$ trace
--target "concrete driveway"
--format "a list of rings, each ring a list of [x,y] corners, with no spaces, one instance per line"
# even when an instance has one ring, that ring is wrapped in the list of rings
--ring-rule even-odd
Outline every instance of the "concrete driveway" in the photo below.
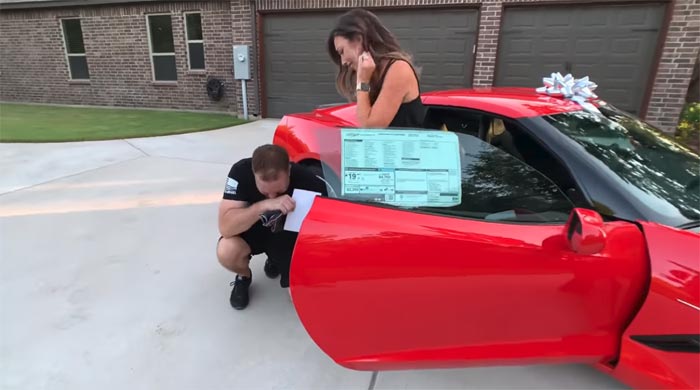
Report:
[[[215,257],[217,207],[231,163],[250,155],[257,145],[271,141],[276,121],[265,120],[241,126],[196,134],[119,141],[49,144],[0,144],[0,379],[3,389],[263,389],[526,388],[549,389],[626,388],[591,368],[576,365],[487,368],[378,373],[349,371],[336,365],[313,343],[298,320],[286,291],[279,288],[278,280],[265,279],[262,269],[263,258],[254,259],[251,305],[244,311],[234,311],[228,304],[232,275],[219,266]]]

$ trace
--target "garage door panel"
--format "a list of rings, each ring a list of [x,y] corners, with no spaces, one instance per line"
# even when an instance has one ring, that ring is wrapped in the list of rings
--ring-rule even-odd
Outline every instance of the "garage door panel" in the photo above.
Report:
[[[583,8],[578,12],[577,13],[573,27],[585,29],[594,29],[607,26],[616,18],[611,13],[611,7],[595,7],[593,8]]]
[[[457,61],[453,62],[448,62],[435,65],[440,65],[440,67],[435,69],[437,71],[442,75],[446,76],[451,75],[454,77],[461,77],[466,71],[466,64]]]
[[[531,53],[535,53],[538,49],[542,55],[553,55],[561,57],[561,55],[566,49],[569,44],[568,39],[554,38],[544,38],[540,41],[542,41],[543,47],[538,47],[538,43],[534,40],[532,40],[530,45],[531,49]]]
[[[569,39],[553,38],[543,38],[539,39],[531,38],[519,38],[508,42],[504,42],[503,50],[508,52],[508,55],[514,59],[518,58],[518,56],[525,56],[526,58],[530,58],[535,55],[544,56],[550,55],[554,56],[561,57],[569,44]]]
[[[607,64],[607,71],[612,78],[617,78],[623,80],[633,80],[637,78],[640,72],[638,67],[628,64],[622,64],[618,65],[614,64]]]
[[[281,72],[285,72],[293,76],[300,76],[304,77],[308,75],[308,72],[310,68],[314,67],[315,63],[310,61],[304,61],[300,59],[294,61],[289,61],[279,68]]]
[[[427,39],[418,39],[413,42],[413,47],[424,56],[427,54],[436,54],[440,51],[440,47],[436,45],[434,41],[431,41]]]
[[[627,12],[622,13],[618,14],[616,22],[621,26],[632,27],[649,27],[657,25],[654,21],[655,18],[653,13],[648,9],[632,9]]]
[[[530,62],[525,64],[511,64],[506,70],[511,76],[513,86],[514,85],[526,85],[532,83],[531,77],[532,69],[531,70],[532,65]],[[558,61],[547,61],[544,58],[539,65],[539,68],[543,69],[546,75],[560,70],[560,66],[558,65]]]
[[[528,30],[532,30],[538,28],[537,23],[538,21],[535,14],[523,14],[518,18],[513,20],[510,25],[510,29],[517,31]]]
[[[614,5],[584,5],[564,7],[541,6],[505,8],[496,69],[495,85],[536,87],[541,86],[541,79],[554,71],[565,73],[569,70],[577,77],[590,76],[599,86],[596,92],[611,103],[633,113],[639,114],[653,64],[655,50],[665,11],[665,3]]]
[[[600,31],[600,29],[604,29],[612,23],[614,23],[614,15],[611,15],[607,9],[599,8],[601,9],[583,10],[578,16],[573,26],[574,28],[592,32]]]
[[[642,43],[640,38],[634,37],[620,37],[622,38],[612,39],[611,46],[611,51],[613,55],[620,55],[633,54],[639,52],[641,49]]]
[[[462,38],[449,38],[438,42],[437,46],[437,50],[446,54],[451,55],[455,55],[463,59],[464,53],[467,48],[465,44],[465,40]],[[435,42],[431,43],[435,46]]]
[[[600,56],[607,51],[607,44],[606,40],[601,37],[597,37],[595,38],[586,38],[576,39],[574,45],[577,54],[581,56],[593,54],[593,55]]]
[[[308,111],[322,104],[339,103],[344,101],[335,88],[336,67],[327,56],[326,42],[327,36],[340,12],[273,14],[265,16],[263,21],[264,81],[268,117],[280,117],[287,113]],[[417,67],[422,68],[421,87],[423,91],[470,86],[473,63],[472,48],[476,39],[477,11],[472,9],[413,9],[407,10],[387,9],[375,11],[385,24],[397,37],[403,48],[413,54]]]
[[[520,14],[518,18],[511,24],[516,28],[531,29],[554,28],[569,27],[572,23],[573,14],[562,8],[550,8],[547,17],[542,17],[537,13],[528,12]]]
[[[571,27],[573,21],[573,17],[568,13],[559,13],[561,14],[545,19],[542,28],[551,28],[556,29],[558,28],[563,29],[567,29]]]

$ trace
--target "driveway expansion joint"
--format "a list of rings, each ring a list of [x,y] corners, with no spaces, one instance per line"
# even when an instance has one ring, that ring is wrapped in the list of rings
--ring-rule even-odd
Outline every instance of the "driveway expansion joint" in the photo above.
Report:
[[[0,193],[0,197],[11,194],[21,191],[34,188],[40,186],[44,185],[68,178],[70,178],[109,167],[128,162],[134,161],[139,159],[144,158],[144,156],[140,156],[124,160],[117,161],[104,165],[62,176],[34,184],[28,185],[23,187]]]
[[[151,157],[151,155],[146,152],[132,143],[128,140],[127,139],[123,139],[123,141],[132,147],[140,152],[145,156]]]

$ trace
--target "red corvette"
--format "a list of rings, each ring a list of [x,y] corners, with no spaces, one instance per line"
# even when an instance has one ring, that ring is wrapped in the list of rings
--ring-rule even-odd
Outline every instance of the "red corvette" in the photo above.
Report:
[[[384,370],[575,362],[593,364],[634,388],[700,388],[700,157],[668,139],[648,124],[600,101],[593,112],[570,100],[537,94],[533,89],[510,89],[440,91],[422,95],[429,112],[426,129],[356,129],[353,104],[285,116],[276,130],[273,142],[287,148],[293,161],[310,166],[328,181],[330,196],[316,198],[301,228],[292,261],[290,281],[294,304],[303,325],[317,345],[339,365],[358,370]]]

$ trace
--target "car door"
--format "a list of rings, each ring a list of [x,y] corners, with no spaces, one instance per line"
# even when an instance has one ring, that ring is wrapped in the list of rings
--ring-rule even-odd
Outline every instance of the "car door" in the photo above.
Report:
[[[698,369],[700,362],[700,234],[691,230],[683,230],[645,221],[640,221],[649,249],[651,264],[651,279],[649,291],[638,314],[625,332],[623,339],[619,361],[612,373],[615,377],[636,388],[656,389],[660,388],[677,389],[700,389],[700,373]]]
[[[576,209],[551,181],[508,154],[472,136],[439,131],[370,129],[325,131],[321,153],[327,177],[336,177],[335,198],[317,197],[301,226],[292,261],[290,279],[292,300],[303,326],[320,348],[341,366],[362,370],[442,368],[492,364],[559,362],[608,362],[617,356],[622,334],[642,299],[649,271],[643,236],[635,225],[625,222],[604,222],[595,211]],[[373,178],[358,186],[354,172],[362,176],[369,171]]]

